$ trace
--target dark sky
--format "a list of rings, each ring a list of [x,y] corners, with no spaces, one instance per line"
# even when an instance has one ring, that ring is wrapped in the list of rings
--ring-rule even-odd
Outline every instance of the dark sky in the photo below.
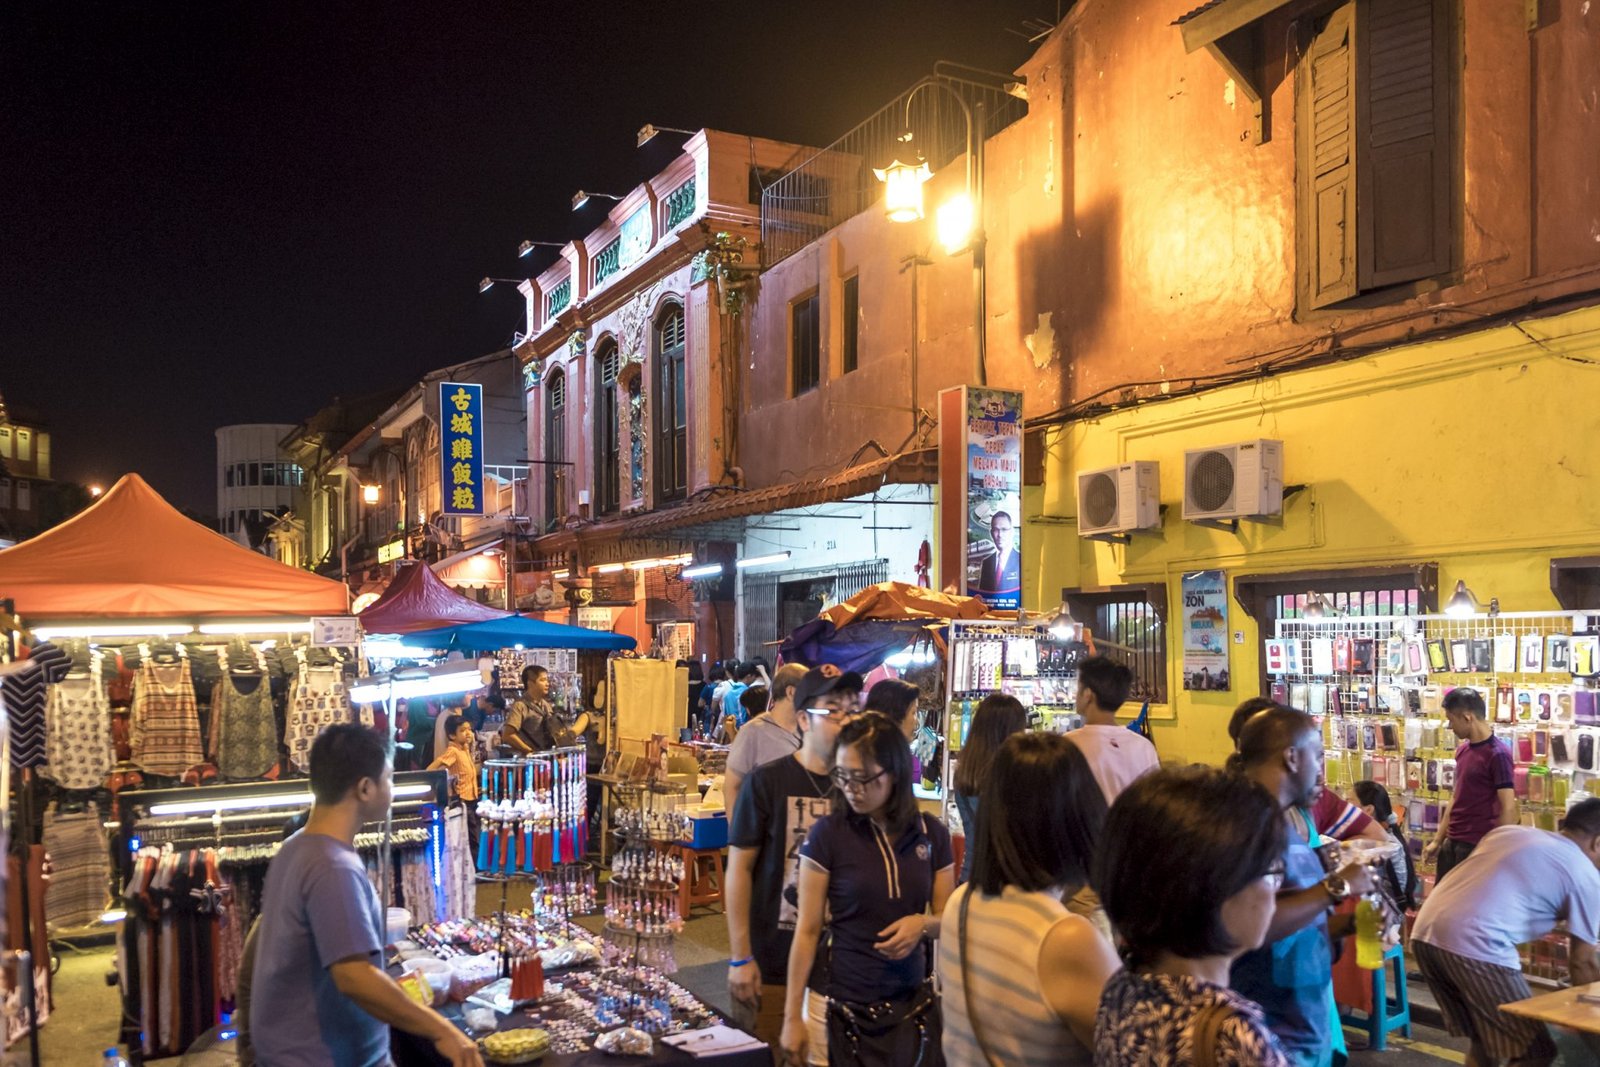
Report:
[[[567,201],[577,187],[622,192],[666,165],[682,138],[668,137],[636,150],[633,133],[643,124],[715,128],[825,145],[945,58],[1010,71],[1030,50],[1015,31],[1026,17],[1055,21],[1058,0],[762,0],[416,3],[17,0],[0,13],[0,394],[49,420],[58,478],[107,483],[135,469],[181,507],[214,510],[214,428],[234,422],[297,422],[336,395],[355,396],[503,346],[521,323],[521,297],[507,286],[478,295],[480,276],[522,277],[542,269],[551,254],[517,260],[522,238],[569,240],[602,221],[606,201],[571,214]]]

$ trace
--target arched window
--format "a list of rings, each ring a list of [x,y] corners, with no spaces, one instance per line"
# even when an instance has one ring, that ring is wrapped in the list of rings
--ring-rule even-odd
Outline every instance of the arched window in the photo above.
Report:
[[[596,402],[594,412],[595,461],[594,495],[596,515],[610,514],[620,508],[620,439],[621,417],[617,384],[621,366],[621,357],[616,341],[609,341],[599,349],[596,359]]]
[[[567,394],[565,373],[556,369],[546,377],[544,385],[545,397],[544,473],[545,489],[544,497],[545,503],[544,514],[546,529],[554,528],[564,516],[564,494],[559,490],[567,481],[567,468],[562,465],[566,458],[566,426]]]
[[[685,497],[688,479],[686,441],[687,409],[685,383],[685,320],[682,306],[670,305],[658,320],[654,333],[656,375],[654,403],[655,453],[655,478],[658,501],[670,501]]]

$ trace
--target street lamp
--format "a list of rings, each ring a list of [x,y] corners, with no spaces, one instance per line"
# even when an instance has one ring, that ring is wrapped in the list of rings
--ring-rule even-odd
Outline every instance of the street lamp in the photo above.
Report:
[[[478,284],[478,292],[481,294],[487,292],[497,283],[521,286],[523,279],[498,278],[485,276]]]
[[[921,153],[910,147],[910,134],[900,138],[906,144],[915,162],[906,163],[897,157],[883,169],[874,169],[875,176],[886,184],[886,213],[889,220],[898,223],[907,223],[921,220],[924,216],[923,184],[931,178],[931,171]]]
[[[973,275],[977,385],[986,385],[986,284],[985,239],[982,222],[983,188],[983,128],[984,104],[978,100],[976,122],[973,105],[947,79],[936,74],[917,82],[905,96],[904,134],[899,139],[905,143],[911,142],[911,105],[918,92],[925,88],[941,88],[955,98],[965,118],[966,146],[966,176],[964,205],[948,204],[939,210],[937,220],[940,240],[947,250],[969,247],[973,256]],[[905,223],[923,219],[921,184],[931,176],[926,161],[918,154],[912,164],[897,159],[874,174],[886,184],[886,213],[891,221]]]
[[[664,126],[657,126],[650,124],[646,124],[637,131],[636,147],[641,148],[651,140],[660,134],[668,132],[682,134],[686,136],[693,136],[694,131],[687,130]]]
[[[532,253],[536,247],[540,247],[561,248],[565,246],[563,242],[525,240],[518,246],[518,257],[526,257]]]
[[[362,500],[365,505],[374,506],[378,504],[380,500],[380,485],[373,483],[362,485],[361,492]]]
[[[620,202],[624,196],[600,192],[586,191],[581,189],[572,196],[571,206],[573,211],[579,210],[592,198],[597,197]]]

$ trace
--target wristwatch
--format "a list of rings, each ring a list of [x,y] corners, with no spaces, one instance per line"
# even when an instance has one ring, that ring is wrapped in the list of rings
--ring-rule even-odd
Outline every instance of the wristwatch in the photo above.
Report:
[[[1350,887],[1344,879],[1336,875],[1330,875],[1323,880],[1322,885],[1330,898],[1330,907],[1336,907],[1344,903],[1351,895]]]

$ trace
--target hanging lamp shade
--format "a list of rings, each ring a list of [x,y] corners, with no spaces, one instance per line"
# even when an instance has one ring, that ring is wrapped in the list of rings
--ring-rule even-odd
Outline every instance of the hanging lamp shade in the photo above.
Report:
[[[884,168],[874,170],[875,176],[886,184],[885,211],[890,221],[904,223],[921,220],[925,216],[923,186],[931,176],[931,172],[925,160],[918,156],[914,162],[908,163],[897,158]]]

